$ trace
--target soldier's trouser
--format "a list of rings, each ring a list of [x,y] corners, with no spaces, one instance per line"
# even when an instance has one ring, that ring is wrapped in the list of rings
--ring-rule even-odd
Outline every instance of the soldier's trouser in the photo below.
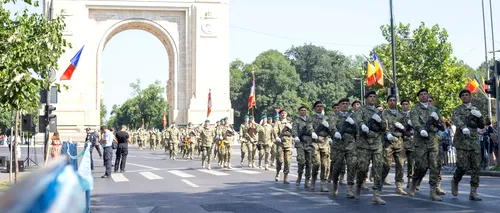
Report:
[[[471,179],[470,183],[471,187],[479,187],[480,177],[479,179],[479,174],[481,167],[481,157],[480,152],[478,152],[471,150],[464,150],[456,149],[456,151],[457,167],[453,177],[456,182],[460,182],[462,178],[465,173],[470,170],[471,172]]]
[[[175,157],[177,155],[178,143],[172,142],[170,144],[170,157]]]
[[[280,145],[278,145],[277,147],[277,151],[276,162],[277,160],[276,170],[277,174],[281,171],[282,167],[282,164],[284,164],[283,171],[284,174],[288,174],[290,170],[290,167],[292,159],[292,148],[290,147],[286,147],[286,148]]]
[[[139,149],[143,148],[143,141],[141,140],[136,141],[138,142],[138,145]]]
[[[319,171],[321,168],[320,180],[325,181],[323,180],[327,180],[329,174],[330,166],[330,146],[328,142],[328,137],[325,137],[319,136],[316,143],[315,141],[313,144],[314,150],[313,159],[312,178],[315,179],[317,178]]]
[[[260,151],[257,147],[256,153],[258,154],[256,154],[258,157],[258,161],[259,165],[261,164],[263,159],[266,160],[264,159],[265,155],[265,151],[263,146],[265,146],[261,143],[260,147]]]
[[[304,172],[304,168],[305,170],[305,175],[306,179],[310,179],[311,175],[313,150],[310,147],[305,149],[303,148],[297,148],[296,151],[297,151],[298,175],[301,176]]]
[[[156,140],[150,140],[150,149],[152,150],[156,148]]]
[[[372,161],[372,168],[374,180],[374,185],[372,189],[380,191],[382,190],[382,185],[383,181],[382,176],[382,169],[384,161],[383,158],[382,149],[378,150],[370,150],[361,148],[357,148],[357,162],[358,162],[356,174],[356,185],[361,186],[366,178],[368,170],[370,165],[370,161]]]
[[[155,146],[155,148],[159,148],[160,146],[161,140],[156,140],[155,143],[156,141]]]
[[[414,158],[414,151],[412,150],[405,149],[405,153],[407,165],[407,176],[410,181],[414,176],[415,159]]]
[[[225,145],[219,145],[217,149],[218,159],[218,163],[223,163],[225,159],[226,149]]]
[[[271,157],[270,161],[273,162],[277,161],[276,160],[277,152],[277,147],[275,143],[272,143],[271,150]]]
[[[438,156],[438,171],[437,184],[440,184],[442,180],[442,168],[444,164],[444,160],[445,156],[444,157],[444,152],[441,146],[439,147]]]
[[[240,149],[241,151],[241,161],[242,163],[245,158],[246,153],[247,154],[248,147],[247,143],[250,143],[245,141],[244,143],[242,140]]]
[[[262,147],[260,151],[259,152],[259,163],[263,162],[262,161],[262,159],[264,159],[264,163],[267,164],[271,163],[270,162],[271,152],[271,144],[262,144]]]
[[[345,157],[342,163],[340,174],[340,177],[343,177],[346,173],[346,162]]]
[[[225,150],[224,157],[225,155],[224,161],[228,163],[228,167],[231,163],[232,157],[232,145],[230,143],[226,143],[225,146]]]
[[[388,146],[388,147],[384,149],[383,153],[384,161],[382,173],[382,180],[385,180],[389,173],[391,168],[393,159],[394,159],[396,168],[395,179],[396,182],[404,182],[404,178],[403,180],[404,174],[404,160],[405,162],[404,155],[404,149],[402,148],[396,149],[391,145]]]
[[[192,157],[194,153],[195,147],[195,143],[197,142],[189,142],[188,145],[188,157]]]
[[[207,161],[208,165],[209,163],[210,165],[212,157],[211,159],[212,150],[211,146],[202,146],[202,162],[203,162]]]
[[[424,178],[427,172],[428,167],[430,169],[429,176],[429,184],[431,187],[435,187],[438,181],[438,176],[439,172],[438,167],[438,151],[432,151],[425,148],[421,148],[417,147],[415,150],[414,154],[415,160],[415,174],[413,178],[416,182],[420,179]]]
[[[249,164],[253,164],[254,162],[255,157],[257,149],[256,145],[258,144],[251,142],[250,142],[246,145],[248,145],[248,162]]]
[[[333,158],[333,178],[334,183],[338,182],[340,178],[341,172],[346,166],[347,164],[347,184],[350,185],[354,185],[354,179],[356,174],[357,158],[355,150],[343,151],[336,149],[332,151],[335,153],[335,154]]]

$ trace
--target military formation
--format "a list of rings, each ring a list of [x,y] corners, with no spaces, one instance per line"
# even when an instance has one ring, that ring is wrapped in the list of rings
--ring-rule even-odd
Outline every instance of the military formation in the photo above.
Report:
[[[314,102],[312,110],[304,106],[299,107],[296,118],[289,120],[287,110],[282,110],[275,116],[262,115],[258,124],[251,115],[246,115],[238,133],[225,117],[212,126],[208,120],[196,127],[190,123],[184,128],[178,128],[174,123],[161,132],[153,129],[149,131],[141,129],[133,133],[133,140],[142,151],[148,143],[151,150],[157,150],[161,145],[174,161],[180,152],[184,158],[193,159],[193,155],[201,156],[201,167],[211,169],[211,159],[217,160],[219,168],[232,168],[232,142],[238,140],[241,145],[241,165],[247,160],[248,167],[269,170],[271,166],[276,168],[275,181],[280,181],[282,172],[284,184],[290,184],[289,175],[293,148],[297,152],[298,176],[294,184],[314,191],[319,180],[319,192],[331,192],[337,197],[339,185],[346,185],[346,197],[350,199],[359,199],[362,191],[369,189],[364,185],[368,179],[373,182],[373,194],[372,203],[383,205],[387,203],[380,196],[384,185],[390,184],[386,180],[394,161],[396,194],[413,196],[420,188],[420,184],[429,169],[430,200],[441,201],[446,192],[441,188],[443,155],[440,145],[439,131],[444,131],[445,123],[438,109],[429,101],[430,97],[428,90],[424,88],[416,93],[417,102],[410,108],[410,100],[400,100],[401,112],[397,106],[397,98],[393,95],[389,95],[386,100],[387,107],[377,104],[377,95],[375,91],[368,91],[365,95],[365,106],[358,99],[352,102],[347,98],[342,98],[333,107],[333,113],[325,115],[325,106],[321,101]],[[478,109],[471,104],[471,92],[463,89],[459,94],[462,103],[453,110],[452,120],[458,129],[453,144],[457,152],[457,169],[451,181],[451,191],[454,196],[458,196],[458,184],[467,171],[471,172],[469,200],[483,200],[478,194],[480,162],[480,144],[477,129],[483,127],[483,117]],[[404,187],[405,163],[407,170],[406,188]],[[331,189],[328,183],[333,182]]]

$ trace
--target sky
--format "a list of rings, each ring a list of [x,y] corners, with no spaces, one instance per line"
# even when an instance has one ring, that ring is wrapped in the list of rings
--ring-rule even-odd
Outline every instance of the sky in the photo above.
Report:
[[[337,50],[347,55],[368,54],[373,47],[387,41],[381,36],[380,26],[390,23],[390,9],[388,0],[263,0],[230,0],[230,60],[239,59],[250,64],[257,55],[269,49],[276,49],[283,52],[291,47],[310,43],[323,46],[328,49]],[[158,67],[168,67],[167,53],[159,40],[147,32],[135,30],[129,30],[118,34],[109,41],[104,51],[102,68],[105,87],[113,87],[113,95],[106,89],[103,101],[109,110],[115,104],[120,105],[132,94],[129,84],[140,77],[143,88],[157,80],[161,80],[164,86],[168,77],[168,71],[159,70]],[[485,61],[485,55],[481,0],[394,0],[394,9],[395,23],[410,23],[413,29],[423,22],[429,27],[436,24],[446,29],[454,49],[453,55],[475,68]],[[500,1],[493,0],[493,14],[496,50],[500,49]],[[485,0],[488,51],[492,50],[490,17],[488,0]],[[13,11],[23,9],[24,5],[17,4],[4,6]],[[29,8],[34,12],[41,12],[41,8]],[[129,42],[133,39],[138,42]],[[490,59],[493,55],[487,54]]]

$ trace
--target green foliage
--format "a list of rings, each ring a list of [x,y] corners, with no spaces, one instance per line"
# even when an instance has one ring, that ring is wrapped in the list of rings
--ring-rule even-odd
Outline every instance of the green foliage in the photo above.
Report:
[[[2,28],[0,31],[0,51],[2,54],[0,57],[0,95],[0,103],[4,103],[12,109],[25,112],[37,109],[39,105],[39,94],[40,88],[48,89],[50,85],[48,75],[51,68],[57,69],[57,61],[64,52],[64,48],[68,45],[61,35],[65,25],[62,18],[56,18],[52,20],[46,20],[42,14],[29,14],[27,9],[15,14],[13,19],[10,19],[12,13],[0,6],[0,21]],[[26,3],[37,6],[39,2],[25,0]],[[3,3],[12,1],[4,0]]]
[[[100,106],[100,123],[101,125],[104,124],[104,120],[107,113],[107,109],[102,100],[101,99]]]
[[[408,43],[401,39],[408,30],[410,26],[401,24],[395,28],[396,38],[396,75],[400,98],[408,99],[413,102],[417,102],[416,94],[419,89],[426,88],[437,103],[437,107],[441,110],[443,115],[449,118],[454,107],[460,104],[458,96],[459,91],[465,88],[467,81],[464,77],[468,72],[468,68],[463,63],[459,63],[455,57],[452,57],[452,46],[448,39],[448,32],[436,25],[429,28],[422,22],[419,27],[413,31],[414,42]],[[390,43],[391,39],[390,32],[390,26],[386,25],[381,27],[382,33],[388,43],[377,46],[375,50],[384,65],[384,76],[386,84],[392,81],[391,50]],[[382,98],[378,100],[384,100],[387,95],[387,90],[382,90],[378,92]],[[377,86],[370,89],[381,89]]]
[[[12,112],[5,107],[0,107],[0,135],[7,134],[5,135],[10,135],[10,130],[12,119]]]
[[[110,119],[107,124],[108,126],[117,128],[122,125],[126,125],[130,128],[135,129],[140,128],[142,124],[142,119],[144,119],[146,128],[154,128],[161,129],[163,124],[163,115],[164,109],[168,107],[167,103],[163,96],[164,92],[164,87],[162,87],[160,81],[155,81],[155,83],[151,84],[145,89],[140,89],[140,80],[137,79],[136,83],[131,83],[130,86],[133,90],[133,97],[128,99],[120,106],[115,105],[112,107]]]

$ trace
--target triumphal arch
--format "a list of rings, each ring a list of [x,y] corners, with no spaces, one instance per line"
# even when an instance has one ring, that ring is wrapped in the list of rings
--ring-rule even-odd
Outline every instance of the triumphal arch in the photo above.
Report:
[[[71,59],[82,46],[84,46],[77,68],[73,75],[71,80],[57,82],[69,86],[69,90],[60,92],[56,106],[58,130],[62,133],[71,134],[81,132],[87,127],[96,127],[100,125],[100,102],[103,91],[101,62],[102,53],[108,41],[115,35],[123,31],[131,29],[144,30],[156,36],[163,44],[168,54],[169,67],[159,67],[157,72],[169,72],[169,76],[166,90],[168,102],[170,106],[168,120],[180,124],[185,124],[190,121],[196,124],[202,123],[206,119],[208,95],[210,88],[212,99],[212,112],[210,116],[213,120],[228,116],[232,122],[233,114],[230,103],[229,80],[229,0],[155,0],[151,1],[135,0],[95,0],[91,1],[83,0],[47,0],[44,5],[44,12],[55,17],[64,15],[66,27],[63,33],[65,39],[73,45],[69,48],[59,61],[58,77],[62,74],[70,63]],[[104,88],[110,91],[114,88]]]

